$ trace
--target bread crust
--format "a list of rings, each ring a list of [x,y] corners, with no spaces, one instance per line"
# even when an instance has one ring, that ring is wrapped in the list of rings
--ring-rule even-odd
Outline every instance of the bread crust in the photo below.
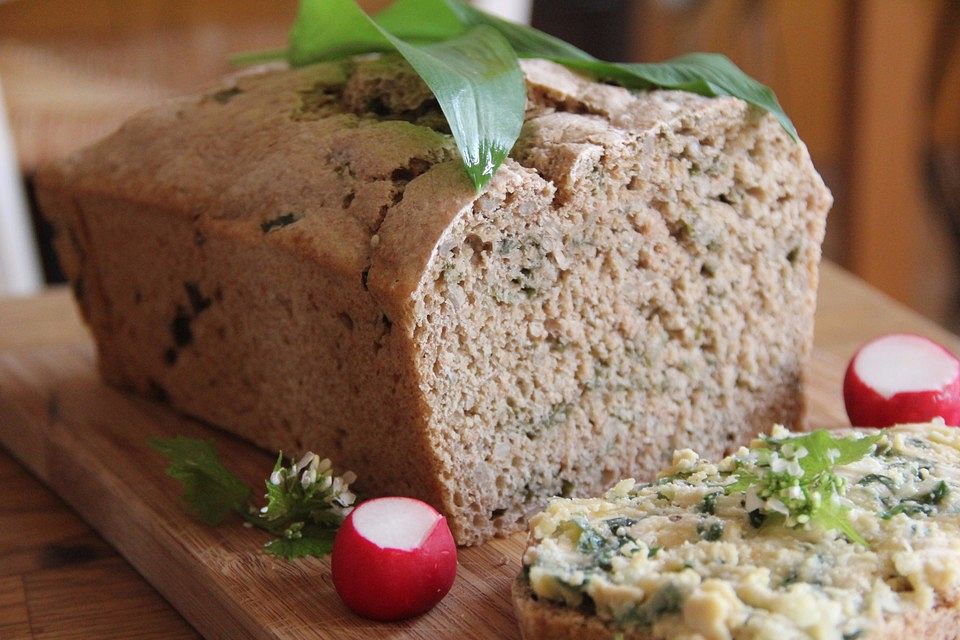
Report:
[[[604,622],[595,616],[589,616],[580,611],[536,598],[522,573],[512,584],[512,597],[521,635],[524,640],[609,640],[622,637],[622,640],[653,640],[649,634],[635,628],[618,629]]]

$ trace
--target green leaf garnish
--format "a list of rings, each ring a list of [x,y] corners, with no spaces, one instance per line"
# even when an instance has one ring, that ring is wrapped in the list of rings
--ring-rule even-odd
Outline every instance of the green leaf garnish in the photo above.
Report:
[[[501,35],[491,27],[477,26],[463,35],[444,42],[420,47],[396,41],[397,48],[419,74],[435,96],[449,124],[469,176],[476,187],[481,188],[488,182],[516,142],[523,124],[526,96],[524,79],[515,55]]]
[[[771,113],[795,142],[799,139],[796,129],[770,88],[753,79],[722,54],[697,52],[683,55],[661,63],[607,63],[600,61],[554,60],[563,65],[591,73],[599,79],[613,81],[628,88],[639,89],[650,89],[659,88],[685,91],[708,97],[730,96],[738,98],[754,106]]]
[[[408,62],[434,94],[449,124],[469,176],[478,190],[486,184],[518,138],[523,121],[526,96],[525,84],[515,53],[503,36],[493,28],[481,25],[441,42],[417,44],[396,37],[364,13],[354,0],[303,0],[290,37],[289,62],[296,66],[368,52],[396,51]]]
[[[299,533],[306,527],[319,527],[336,529],[355,500],[354,494],[347,487],[356,477],[349,472],[342,477],[334,477],[329,459],[321,460],[316,454],[308,453],[298,462],[291,461],[290,467],[284,467],[282,455],[278,457],[271,474],[265,483],[267,504],[252,516],[255,520],[254,524],[275,534],[290,538],[290,526]]]
[[[204,523],[218,525],[231,514],[239,515],[249,524],[277,536],[263,546],[269,554],[290,560],[304,556],[322,556],[329,553],[336,530],[353,505],[356,496],[348,489],[355,476],[349,472],[341,476],[334,476],[329,459],[321,460],[316,454],[308,453],[297,462],[292,461],[286,467],[280,454],[266,483],[266,505],[257,510],[251,503],[252,490],[223,466],[212,445],[205,441],[182,437],[168,439],[152,438],[147,443],[169,460],[167,473],[181,482],[184,488],[182,500],[187,511]]]
[[[882,437],[880,434],[862,437],[852,436],[841,438],[835,438],[828,430],[817,430],[805,435],[786,439],[778,443],[780,450],[787,442],[794,447],[804,447],[808,454],[799,460],[800,465],[806,475],[814,475],[832,470],[836,466],[845,465],[860,460],[871,452]],[[776,443],[775,439],[767,442]]]
[[[416,42],[433,42],[445,40],[462,34],[472,25],[463,19],[446,0],[397,0],[372,16],[378,25],[397,37]]]
[[[736,473],[734,482],[725,486],[725,493],[728,495],[740,493],[745,493],[748,488],[759,484],[761,477],[757,474],[741,469]]]
[[[849,509],[828,498],[823,500],[822,504],[810,514],[810,522],[827,530],[838,530],[853,542],[868,547],[869,543],[856,531],[849,519],[848,514]]]
[[[773,114],[795,142],[799,135],[771,89],[751,78],[723,55],[710,53],[690,53],[659,63],[615,63],[603,61],[570,44],[531,27],[514,23],[485,13],[458,0],[425,0],[436,14],[441,14],[439,5],[444,5],[466,25],[488,25],[494,27],[504,35],[521,58],[544,58],[587,73],[599,80],[611,81],[630,89],[671,89],[687,91],[708,97],[732,96]],[[428,37],[424,30],[417,33],[407,31],[410,37]],[[405,4],[422,4],[406,0]]]
[[[263,546],[264,550],[271,555],[286,560],[293,560],[310,556],[318,558],[329,554],[333,549],[333,539],[337,532],[337,529],[321,529],[318,533],[302,536],[298,538],[275,538]]]
[[[856,462],[872,452],[883,435],[837,438],[830,431],[818,430],[808,434],[780,439],[765,437],[761,445],[750,450],[748,454],[737,459],[732,482],[724,487],[726,494],[744,493],[761,502],[762,506],[758,508],[748,505],[752,522],[762,523],[767,515],[780,515],[785,526],[800,526],[811,524],[830,530],[841,531],[850,541],[867,546],[867,542],[854,528],[849,520],[848,509],[840,501],[846,490],[845,481],[834,473],[835,467]]]
[[[232,61],[242,64],[285,58],[294,67],[366,53],[396,51],[409,62],[433,93],[447,119],[470,178],[477,190],[485,185],[516,142],[524,119],[526,89],[517,58],[544,58],[591,75],[598,80],[616,83],[630,89],[644,90],[658,88],[687,91],[710,97],[732,96],[773,114],[791,137],[797,141],[797,132],[771,90],[742,72],[724,55],[696,52],[658,63],[615,63],[599,60],[574,46],[531,27],[514,23],[479,10],[460,0],[399,0],[371,18],[364,13],[354,0],[302,0],[286,49],[235,56]]]
[[[207,524],[214,525],[220,524],[228,515],[243,510],[250,498],[252,490],[222,465],[213,447],[207,442],[184,437],[176,437],[171,439],[151,438],[147,443],[170,461],[166,473],[181,482],[184,492],[181,498],[186,510],[194,517]]]

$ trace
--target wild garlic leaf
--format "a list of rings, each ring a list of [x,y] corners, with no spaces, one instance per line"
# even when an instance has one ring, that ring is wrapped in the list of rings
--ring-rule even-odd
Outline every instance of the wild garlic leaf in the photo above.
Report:
[[[251,495],[251,490],[240,480],[222,465],[213,446],[205,441],[179,436],[174,438],[151,438],[147,443],[169,460],[169,465],[166,471],[168,475],[180,481],[183,486],[182,500],[188,512],[206,524],[219,525],[230,513],[242,513]]]
[[[397,0],[373,16],[374,21],[391,34],[402,39],[418,42],[434,42],[461,35],[467,30],[468,26],[451,8],[447,0]]]
[[[329,554],[332,550],[333,543],[336,533],[336,528],[330,528],[308,527],[299,533],[299,537],[288,537],[281,535],[265,544],[263,549],[269,554],[287,560],[292,560],[308,556],[321,557]]]
[[[466,26],[486,25],[497,29],[508,41],[521,58],[543,58],[553,60],[587,60],[599,62],[596,58],[571,44],[532,27],[512,22],[485,12],[459,0],[426,0],[433,3],[441,2]]]
[[[685,91],[708,97],[729,96],[738,98],[754,106],[771,113],[794,141],[799,139],[795,128],[771,89],[750,77],[725,56],[721,54],[696,52],[687,54],[659,63],[611,63],[595,60],[550,58],[556,62],[588,73],[600,80],[611,81],[631,89],[648,89],[659,88]]]
[[[515,55],[501,35],[489,27],[479,26],[458,37],[439,43],[420,47],[397,41],[397,49],[410,63],[436,96],[453,134],[469,175],[478,190],[486,184],[503,161],[518,138],[523,123],[526,97],[525,83]]]
[[[691,53],[658,63],[613,63],[600,60],[564,41],[531,27],[511,22],[486,13],[458,0],[401,0],[383,12],[390,12],[389,21],[393,29],[402,30],[409,38],[422,39],[449,37],[456,31],[450,24],[450,15],[456,16],[462,27],[485,25],[495,28],[506,38],[520,58],[544,58],[587,73],[599,80],[610,81],[632,89],[649,89],[660,88],[686,91],[709,97],[726,96],[737,97],[754,106],[772,113],[792,139],[798,140],[798,133],[771,89],[750,77],[725,56],[713,53]],[[435,29],[423,24],[415,9],[428,8],[432,15],[442,16],[443,28]]]
[[[360,20],[355,13],[340,14],[341,22],[326,20],[326,9],[322,3],[300,3],[297,17],[289,35],[288,48],[249,52],[232,55],[230,59],[231,65],[244,66],[286,59],[292,66],[301,66],[350,54],[331,54],[331,50],[335,50],[343,46],[343,38],[337,36],[337,31],[348,32],[359,29],[361,36],[358,40],[359,53],[393,50],[365,27],[365,20]],[[434,42],[460,35],[467,30],[466,26],[448,6],[447,0],[397,0],[373,16],[373,20],[382,28],[397,38],[419,42]],[[370,49],[363,49],[363,42],[374,42]]]
[[[433,93],[447,119],[470,178],[476,188],[480,189],[488,182],[517,139],[523,122],[526,96],[525,84],[515,53],[508,43],[495,29],[484,26],[475,27],[458,36],[438,42],[422,44],[408,42],[393,35],[365,14],[353,0],[303,0],[290,37],[289,61],[295,66],[366,52],[395,50],[413,67]]]
[[[383,32],[359,7],[354,0],[301,0],[296,18],[289,34],[288,61],[292,66],[297,67],[317,62],[335,60],[354,55],[373,52],[385,52],[394,50],[393,45]]]
[[[523,123],[526,89],[517,58],[544,58],[631,89],[663,88],[687,91],[706,96],[734,96],[773,114],[791,137],[797,141],[797,132],[771,90],[745,74],[724,55],[694,52],[662,63],[613,63],[599,60],[574,46],[531,27],[518,24],[485,13],[460,0],[399,0],[370,19],[353,0],[302,0],[290,35],[286,58],[293,67],[364,53],[398,51],[413,67],[435,95],[449,123],[468,174],[477,189],[484,187],[518,138]],[[259,62],[276,58],[278,51],[235,56],[238,63]]]

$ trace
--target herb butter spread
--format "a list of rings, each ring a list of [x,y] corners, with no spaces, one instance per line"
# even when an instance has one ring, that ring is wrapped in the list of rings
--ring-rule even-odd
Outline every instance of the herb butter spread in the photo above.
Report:
[[[531,521],[531,541],[524,557],[524,569],[535,597],[588,611],[618,628],[643,627],[652,638],[694,640],[811,638],[845,640],[868,637],[888,616],[917,613],[954,602],[960,591],[960,430],[937,424],[900,426],[882,431],[845,431],[796,434],[779,427],[716,464],[702,459],[690,449],[675,452],[672,467],[650,484],[624,479],[599,499],[555,499]]]

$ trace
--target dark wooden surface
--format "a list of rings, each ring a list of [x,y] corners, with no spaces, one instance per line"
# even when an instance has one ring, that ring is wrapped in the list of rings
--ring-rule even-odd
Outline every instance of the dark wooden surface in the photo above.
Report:
[[[6,452],[0,450],[0,639],[9,640],[58,638],[95,639],[187,639],[199,637],[180,615],[97,534],[56,496],[33,477]]]
[[[6,451],[0,448],[0,640],[64,638],[91,640],[134,639],[187,639],[200,637],[154,589],[66,504],[34,477]],[[30,299],[0,299],[0,352],[10,352],[86,339],[86,335],[65,289],[57,289]],[[0,422],[0,430],[8,427]]]

